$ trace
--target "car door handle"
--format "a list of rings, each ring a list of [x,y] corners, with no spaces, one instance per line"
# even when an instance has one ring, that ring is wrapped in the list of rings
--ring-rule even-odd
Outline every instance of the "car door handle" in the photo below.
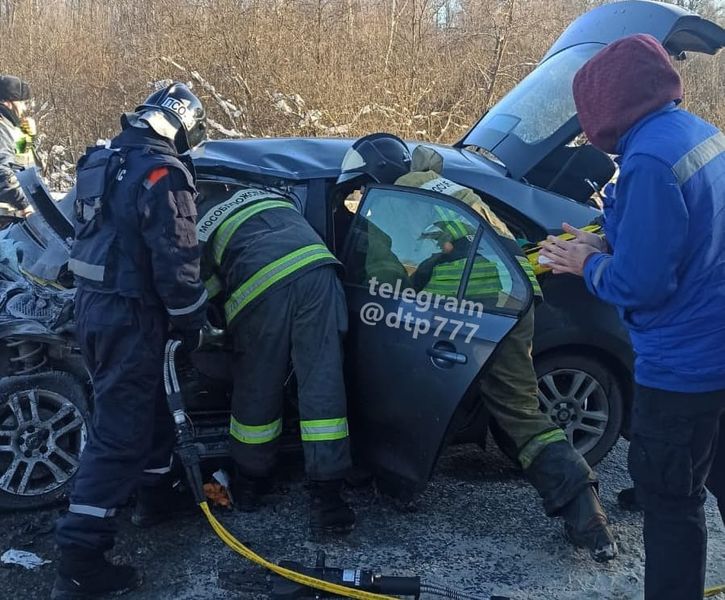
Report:
[[[451,344],[439,343],[427,349],[427,353],[435,360],[445,361],[450,363],[463,364],[467,363],[467,355],[455,351],[455,347]]]

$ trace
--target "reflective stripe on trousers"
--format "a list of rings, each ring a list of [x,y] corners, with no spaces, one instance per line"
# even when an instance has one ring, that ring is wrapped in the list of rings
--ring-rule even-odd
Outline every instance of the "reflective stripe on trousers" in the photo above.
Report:
[[[68,269],[78,276],[92,281],[103,282],[105,274],[105,266],[88,263],[72,257],[68,262]]]
[[[160,467],[152,468],[148,468],[144,469],[144,473],[151,475],[162,475],[171,473],[173,462],[173,454],[169,460],[168,464],[164,466]]]
[[[282,429],[282,419],[277,419],[268,424],[256,425],[247,425],[237,421],[232,415],[230,426],[230,435],[240,443],[257,445],[271,442],[277,439],[281,435]]]
[[[347,418],[335,418],[333,419],[311,420],[300,420],[300,426],[301,438],[303,442],[331,441],[343,439],[348,437],[348,425]]]
[[[557,427],[557,428],[540,434],[536,436],[522,448],[518,455],[518,459],[523,469],[527,469],[541,452],[545,446],[552,443],[561,442],[569,442],[565,431]]]
[[[336,418],[332,419],[312,420],[300,420],[301,439],[305,442],[332,441],[348,438],[348,425],[347,418]],[[240,443],[249,444],[262,444],[274,441],[282,434],[282,420],[278,419],[267,424],[253,426],[244,424],[231,417],[230,432],[231,436]]]
[[[72,513],[90,516],[100,518],[110,518],[116,515],[118,509],[114,508],[109,509],[100,507],[78,504],[70,504],[68,510],[68,511]]]

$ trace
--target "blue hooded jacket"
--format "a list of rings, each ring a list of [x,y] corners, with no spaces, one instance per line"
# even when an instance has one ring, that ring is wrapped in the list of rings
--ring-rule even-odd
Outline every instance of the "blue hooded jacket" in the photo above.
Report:
[[[617,306],[629,331],[636,355],[635,378],[640,385],[677,392],[703,392],[725,389],[725,177],[725,135],[712,125],[671,104],[642,118],[620,139],[617,150],[621,157],[621,169],[611,204],[606,207],[605,233],[613,254],[593,254],[585,264],[584,277],[589,290],[602,300]]]

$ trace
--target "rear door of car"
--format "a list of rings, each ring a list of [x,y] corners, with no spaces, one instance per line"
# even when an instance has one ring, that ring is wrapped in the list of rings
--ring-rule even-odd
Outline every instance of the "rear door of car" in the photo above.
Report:
[[[370,186],[361,199],[347,237],[342,255],[346,267],[345,286],[349,310],[349,331],[346,347],[346,362],[353,448],[357,461],[370,469],[384,488],[393,495],[405,497],[422,490],[430,476],[459,403],[476,392],[478,376],[498,345],[532,303],[532,289],[522,269],[488,224],[465,204],[436,192],[397,186]],[[439,264],[436,280],[443,276],[447,292],[424,276],[440,258],[441,249],[429,234],[444,221],[462,230],[458,246],[466,255],[461,260]],[[497,274],[499,293],[481,289],[480,269]]]

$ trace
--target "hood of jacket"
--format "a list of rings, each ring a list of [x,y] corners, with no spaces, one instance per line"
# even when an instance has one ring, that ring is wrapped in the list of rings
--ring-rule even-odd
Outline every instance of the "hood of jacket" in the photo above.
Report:
[[[639,34],[623,38],[607,46],[584,64],[576,74],[573,83],[573,94],[581,126],[592,145],[610,154],[616,153],[619,140],[634,124],[647,115],[662,108],[673,101],[680,102],[683,94],[682,83],[679,75],[673,66],[666,50],[652,35]]]

